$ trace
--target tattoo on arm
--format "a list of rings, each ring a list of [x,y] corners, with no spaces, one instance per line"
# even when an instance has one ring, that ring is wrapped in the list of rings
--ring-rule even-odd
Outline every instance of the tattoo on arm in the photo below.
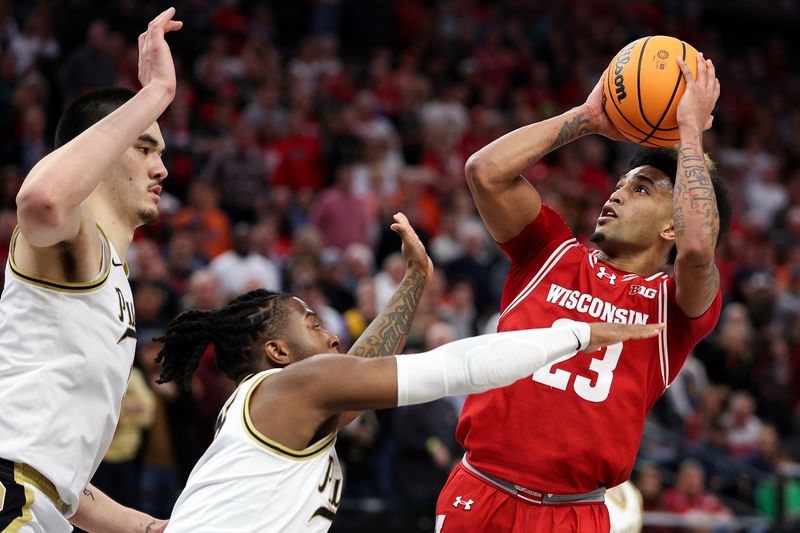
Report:
[[[156,524],[156,521],[154,520],[145,527],[145,533],[150,533],[152,529]]]
[[[718,270],[713,260],[693,265],[695,272],[696,279],[701,282],[703,289],[703,301],[706,306],[710,306],[716,296],[719,285],[720,275]]]
[[[679,149],[679,169],[673,194],[676,237],[682,237],[686,235],[687,217],[691,220],[691,226],[698,229],[703,228],[710,232],[711,241],[716,243],[719,226],[719,215],[712,181],[703,154],[702,149],[696,142],[690,142]]]
[[[94,498],[93,492],[86,488],[83,490],[83,494],[88,497],[92,499],[92,501],[95,501],[95,496]]]
[[[348,354],[363,357],[374,357],[394,354],[402,347],[409,332],[418,305],[426,283],[425,275],[421,272],[411,271],[404,278],[401,284],[395,292],[386,308],[373,321],[352,347]]]
[[[548,152],[553,150],[577,138],[590,132],[588,126],[589,122],[582,113],[577,115],[571,120],[566,121],[551,145],[548,150]]]

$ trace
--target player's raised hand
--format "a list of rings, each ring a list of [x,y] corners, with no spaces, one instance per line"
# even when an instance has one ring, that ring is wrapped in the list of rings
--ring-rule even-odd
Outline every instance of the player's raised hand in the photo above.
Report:
[[[602,135],[612,140],[623,141],[627,140],[616,128],[611,122],[606,113],[604,102],[603,84],[606,77],[606,70],[602,75],[584,103],[582,107],[589,122],[589,128],[594,133]]]
[[[656,336],[663,328],[663,324],[649,324],[639,325],[617,324],[601,322],[590,323],[591,335],[589,344],[585,351],[592,351],[604,346],[634,339],[643,339]]]
[[[712,61],[705,59],[702,53],[697,52],[697,78],[695,79],[691,70],[681,56],[676,59],[684,76],[686,87],[677,109],[677,120],[679,128],[683,131],[687,128],[694,132],[699,133],[710,128],[713,121],[712,111],[720,94],[720,83],[716,76],[715,69]]]
[[[401,250],[403,257],[406,261],[406,269],[419,269],[425,274],[427,279],[431,279],[433,272],[433,263],[426,251],[424,246],[405,215],[399,211],[393,217],[395,222],[389,227],[401,237],[402,242],[402,246]]]
[[[155,82],[164,84],[173,94],[176,86],[176,78],[174,65],[171,52],[165,40],[165,33],[179,30],[184,24],[180,21],[172,20],[175,14],[175,7],[170,7],[155,18],[149,23],[146,31],[139,36],[138,41],[139,54],[138,71],[138,78],[143,87]]]

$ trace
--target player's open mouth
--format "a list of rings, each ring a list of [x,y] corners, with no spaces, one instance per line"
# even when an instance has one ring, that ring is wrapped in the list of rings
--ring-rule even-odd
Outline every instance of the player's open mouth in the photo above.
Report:
[[[609,220],[618,218],[614,210],[609,206],[604,206],[598,219],[598,222],[605,222]]]

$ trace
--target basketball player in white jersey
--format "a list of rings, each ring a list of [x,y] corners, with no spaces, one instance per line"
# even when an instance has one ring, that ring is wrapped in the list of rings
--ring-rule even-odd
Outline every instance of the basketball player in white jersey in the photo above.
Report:
[[[352,419],[351,411],[423,403],[448,395],[481,392],[531,375],[539,367],[581,349],[592,350],[604,345],[628,339],[655,336],[662,326],[570,323],[559,329],[523,330],[461,340],[422,354],[368,358],[336,354],[339,340],[322,326],[317,316],[303,301],[289,295],[257,290],[241,296],[217,311],[188,310],[170,322],[158,360],[163,362],[162,382],[174,380],[187,387],[208,344],[214,344],[217,366],[239,385],[220,413],[215,440],[193,470],[172,514],[166,533],[324,532],[329,529],[338,507],[342,489],[342,474],[334,447],[337,431]],[[409,251],[426,255],[404,216],[397,214],[392,228],[402,236],[408,265],[428,263]],[[365,333],[372,345],[380,345],[395,316],[408,320],[416,302],[399,312],[396,308],[375,320],[380,325]]]
[[[605,504],[609,513],[610,529],[610,533],[640,533],[643,525],[643,505],[641,493],[631,480],[629,480],[621,484],[608,489],[606,492]]]
[[[17,197],[18,227],[12,236],[0,310],[0,532],[59,533],[72,531],[69,521],[90,532],[162,532],[165,522],[117,504],[88,484],[114,433],[134,354],[136,333],[133,301],[123,260],[136,227],[157,220],[160,187],[167,174],[161,159],[165,144],[156,121],[170,103],[176,88],[174,65],[163,34],[181,28],[172,8],[157,16],[139,38],[139,78],[143,88],[136,94],[123,89],[102,90],[82,96],[67,108],[56,129],[56,150],[41,160],[28,174]]]

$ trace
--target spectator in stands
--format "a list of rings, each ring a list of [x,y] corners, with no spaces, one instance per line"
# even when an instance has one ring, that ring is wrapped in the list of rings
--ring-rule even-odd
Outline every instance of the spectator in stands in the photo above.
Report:
[[[676,486],[664,492],[662,501],[664,511],[682,514],[686,517],[689,529],[676,530],[697,533],[714,531],[718,533],[733,514],[714,496],[706,492],[705,485],[705,474],[700,464],[690,460],[686,460],[680,464]]]
[[[727,433],[727,440],[728,452],[735,457],[743,458],[756,451],[760,432],[763,426],[761,420],[756,416],[754,398],[748,392],[738,391],[731,395],[728,409],[723,415],[721,421]]]
[[[344,164],[335,170],[336,180],[334,186],[322,192],[312,208],[310,220],[322,237],[324,248],[335,248],[343,252],[349,245],[357,243],[369,244],[371,235],[375,232],[376,221],[371,219],[364,200],[352,192],[353,165]]]
[[[239,222],[234,228],[233,247],[215,258],[209,265],[210,270],[215,273],[220,282],[220,287],[224,299],[229,300],[245,292],[258,288],[264,288],[272,291],[281,290],[280,274],[276,266],[269,260],[253,250],[253,231],[251,225],[245,222]]]
[[[232,236],[229,218],[227,214],[219,208],[219,195],[215,186],[210,182],[194,180],[189,190],[187,205],[176,214],[172,222],[174,229],[191,231],[194,235],[197,246],[209,261],[231,248]]]

